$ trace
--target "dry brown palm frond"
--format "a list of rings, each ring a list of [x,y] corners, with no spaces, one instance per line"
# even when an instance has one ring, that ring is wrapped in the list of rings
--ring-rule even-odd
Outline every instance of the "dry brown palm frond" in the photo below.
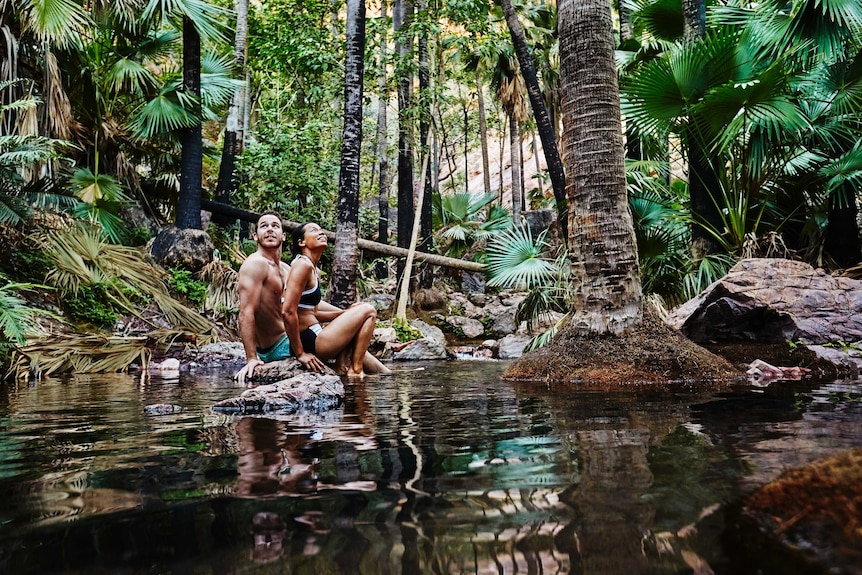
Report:
[[[48,51],[45,54],[45,63],[47,83],[47,104],[48,110],[47,117],[50,123],[50,135],[55,138],[67,140],[71,137],[71,128],[73,120],[70,101],[63,87],[62,74],[54,52]]]
[[[55,262],[56,267],[46,276],[46,282],[66,293],[77,293],[81,285],[102,284],[114,302],[123,309],[139,317],[140,315],[128,296],[128,292],[138,292],[150,296],[172,324],[189,330],[208,340],[214,337],[215,326],[205,318],[170,296],[165,284],[166,272],[152,262],[148,255],[143,249],[104,243],[101,239],[99,230],[91,226],[80,225],[39,238],[45,251]]]
[[[28,345],[15,351],[13,355],[12,365],[17,378],[25,378],[31,373],[38,376],[71,371],[77,373],[97,373],[126,371],[130,365],[138,360],[145,369],[150,357],[147,337],[109,337],[97,335],[53,334],[53,335],[36,339]]]
[[[205,310],[227,313],[233,313],[238,311],[239,305],[237,286],[238,274],[234,269],[220,260],[214,260],[198,272],[198,278],[208,284],[204,306]]]

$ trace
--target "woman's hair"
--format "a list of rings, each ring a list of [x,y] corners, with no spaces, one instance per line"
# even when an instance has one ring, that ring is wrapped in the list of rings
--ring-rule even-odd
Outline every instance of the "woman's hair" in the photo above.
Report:
[[[302,250],[298,243],[304,239],[306,228],[313,222],[306,222],[301,225],[293,230],[291,236],[291,251],[293,255],[298,255],[302,253]]]

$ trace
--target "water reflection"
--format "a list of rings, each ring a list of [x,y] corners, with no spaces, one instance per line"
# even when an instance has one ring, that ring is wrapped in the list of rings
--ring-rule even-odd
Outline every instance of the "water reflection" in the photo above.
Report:
[[[502,382],[497,376],[505,366],[495,362],[429,363],[428,369],[350,384],[343,407],[320,414],[240,418],[214,414],[208,406],[238,393],[229,374],[165,381],[120,376],[47,380],[31,386],[0,387],[0,573],[99,572],[420,573],[769,573],[762,558],[741,557],[726,541],[729,509],[747,490],[789,467],[862,443],[862,396],[856,383],[814,384],[795,381],[762,390],[683,387],[613,391]],[[181,405],[182,413],[145,417],[142,407],[153,402]]]

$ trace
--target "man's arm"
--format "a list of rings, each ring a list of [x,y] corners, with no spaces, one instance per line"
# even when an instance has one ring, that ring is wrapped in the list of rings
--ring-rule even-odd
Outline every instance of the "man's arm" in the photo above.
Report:
[[[254,368],[263,363],[257,356],[257,337],[256,314],[260,305],[261,296],[264,282],[267,276],[267,263],[259,258],[250,257],[241,266],[238,277],[238,287],[240,306],[238,317],[238,330],[244,349],[246,357],[246,364],[235,376],[242,386],[245,382],[245,378],[253,376]]]

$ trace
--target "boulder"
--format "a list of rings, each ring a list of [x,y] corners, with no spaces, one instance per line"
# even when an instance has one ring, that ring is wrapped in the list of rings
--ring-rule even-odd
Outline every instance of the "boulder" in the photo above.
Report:
[[[412,326],[421,332],[425,338],[433,340],[441,346],[445,348],[446,340],[444,333],[439,327],[433,326],[419,319],[415,319],[410,322]]]
[[[473,339],[483,336],[484,330],[484,326],[480,321],[466,317],[460,316],[446,316],[443,320],[450,328],[453,332],[460,336],[462,333],[464,338]]]
[[[442,310],[446,308],[446,302],[442,293],[434,288],[422,288],[413,293],[413,299],[418,308],[425,311]]]
[[[385,360],[398,361],[413,361],[443,359],[448,359],[450,355],[444,344],[434,337],[424,337],[419,339],[404,343],[387,343],[384,349],[382,358]]]
[[[743,260],[731,269],[726,276],[711,285],[700,295],[672,311],[666,321],[696,343],[743,341],[770,343],[793,341],[809,344],[845,342],[849,343],[862,341],[862,281],[832,276],[805,263],[791,260],[758,258]]]
[[[174,226],[167,226],[154,239],[150,247],[150,252],[156,262],[163,267],[179,267],[196,272],[213,261],[214,244],[206,231],[191,229],[180,229]]]
[[[511,334],[501,338],[498,342],[498,350],[497,354],[500,359],[516,359],[522,356],[527,345],[531,341],[532,337],[527,335],[517,335]]]
[[[256,367],[251,381],[258,382],[274,382],[281,381],[292,378],[296,376],[308,373],[299,361],[294,358],[267,363]],[[327,375],[335,375],[334,371],[327,368]]]
[[[288,379],[267,385],[263,385],[244,391],[240,396],[226,399],[217,403],[212,409],[218,412],[240,414],[293,413],[301,410],[320,411],[334,408],[341,404],[344,396],[344,386],[338,375],[304,372]]]

